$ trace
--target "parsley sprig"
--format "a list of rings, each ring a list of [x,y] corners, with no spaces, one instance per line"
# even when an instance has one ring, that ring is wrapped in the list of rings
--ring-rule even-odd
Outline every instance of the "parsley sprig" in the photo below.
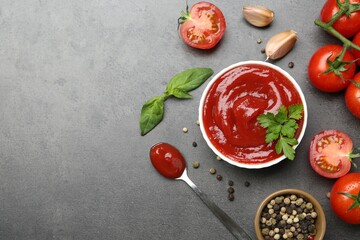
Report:
[[[299,143],[295,137],[296,130],[300,127],[296,121],[302,119],[303,105],[301,104],[290,105],[288,108],[282,105],[276,115],[269,112],[258,116],[257,120],[263,128],[267,128],[266,133],[266,143],[270,143],[276,141],[275,149],[277,154],[283,152],[286,157],[291,160],[294,160],[295,156],[295,151],[293,147]]]

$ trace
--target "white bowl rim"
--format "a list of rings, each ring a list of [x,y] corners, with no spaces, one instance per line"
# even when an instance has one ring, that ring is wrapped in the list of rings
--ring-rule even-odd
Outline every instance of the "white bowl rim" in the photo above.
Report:
[[[213,152],[217,155],[223,160],[235,166],[243,168],[252,169],[259,169],[272,166],[287,158],[283,155],[273,160],[262,163],[250,163],[248,164],[235,161],[226,156],[219,151],[211,142],[206,133],[203,122],[203,117],[202,115],[204,103],[206,96],[209,90],[215,81],[226,72],[236,67],[244,65],[260,65],[269,67],[281,73],[293,84],[295,88],[298,92],[302,102],[304,111],[303,124],[301,131],[298,138],[298,144],[294,146],[294,150],[299,145],[305,133],[307,125],[307,120],[308,116],[307,105],[304,95],[300,87],[294,78],[287,72],[281,68],[271,63],[255,60],[250,60],[246,61],[241,61],[231,65],[223,69],[214,76],[207,85],[204,90],[201,97],[199,107],[199,119],[200,127],[202,135],[206,142]]]

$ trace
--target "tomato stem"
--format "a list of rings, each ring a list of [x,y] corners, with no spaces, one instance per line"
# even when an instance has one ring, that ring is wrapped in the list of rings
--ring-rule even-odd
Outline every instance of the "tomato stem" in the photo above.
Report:
[[[356,50],[360,51],[360,46],[357,45],[352,42],[337,31],[330,25],[324,22],[319,19],[316,19],[314,23],[318,26],[322,28],[326,31],[330,33],[345,44],[352,48],[356,49]]]
[[[337,0],[337,4],[339,8],[339,12],[338,10],[327,23],[327,24],[331,26],[332,25],[344,14],[348,11],[349,7],[349,1],[347,0],[344,1],[344,3],[341,3],[340,0]]]
[[[343,15],[346,14],[350,18],[352,13],[360,10],[360,4],[352,3],[349,2],[349,0],[344,0],[344,2],[343,3],[338,0],[337,0],[337,4],[339,8],[339,11],[335,13],[327,23],[327,24],[332,25]]]
[[[337,194],[341,194],[345,196],[354,200],[353,204],[351,205],[347,211],[350,211],[356,207],[360,207],[360,190],[358,194],[359,195],[354,195],[347,192],[337,192]]]
[[[337,0],[337,4],[340,10],[336,12],[329,21],[325,23],[319,19],[316,19],[315,22],[316,25],[322,28],[333,35],[345,44],[349,45],[348,46],[360,51],[360,46],[356,45],[346,38],[332,27],[332,26],[339,18],[345,14],[349,17],[350,17],[352,13],[360,10],[360,4],[350,3],[349,0],[344,0],[343,4],[340,0]]]
[[[357,82],[353,80],[350,80],[350,82],[360,89],[360,83]]]

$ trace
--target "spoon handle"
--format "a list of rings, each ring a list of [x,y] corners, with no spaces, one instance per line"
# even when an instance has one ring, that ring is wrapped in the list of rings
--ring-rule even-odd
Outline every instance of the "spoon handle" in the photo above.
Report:
[[[242,228],[230,217],[220,208],[211,200],[209,198],[206,194],[201,191],[200,190],[190,179],[185,173],[180,179],[187,183],[200,198],[214,214],[224,225],[235,237],[236,239],[251,240],[251,237],[247,234],[243,228]]]

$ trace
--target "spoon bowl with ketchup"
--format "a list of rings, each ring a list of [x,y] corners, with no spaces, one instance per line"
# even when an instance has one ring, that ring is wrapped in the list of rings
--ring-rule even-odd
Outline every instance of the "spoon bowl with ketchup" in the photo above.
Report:
[[[251,238],[242,227],[241,227],[229,216],[220,208],[204,193],[191,181],[187,174],[186,166],[186,162],[184,158],[178,149],[171,145],[167,143],[160,142],[151,147],[150,152],[150,159],[152,164],[157,171],[162,175],[167,178],[177,180],[181,180],[187,183],[205,204],[233,235],[237,239],[247,240],[251,240]]]
[[[277,154],[275,150],[275,142],[265,143],[266,129],[262,127],[257,120],[258,115],[269,112],[276,114],[281,106],[289,107],[294,104],[303,104],[303,118],[298,121],[299,127],[296,132],[295,137],[299,144],[304,135],[307,123],[307,117],[308,113],[305,98],[301,89],[295,80],[284,70],[270,63],[259,61],[244,61],[232,65],[224,69],[214,76],[205,89],[200,100],[199,111],[199,119],[201,132],[209,147],[222,159],[233,165],[244,168],[257,169],[271,166],[281,161],[286,158],[283,154]]]

